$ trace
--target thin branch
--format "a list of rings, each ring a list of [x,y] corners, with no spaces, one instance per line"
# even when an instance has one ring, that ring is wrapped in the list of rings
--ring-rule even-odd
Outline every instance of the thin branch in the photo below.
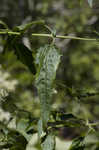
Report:
[[[43,37],[48,37],[53,38],[52,34],[37,34],[39,33],[35,34],[37,33],[32,33],[32,36]]]
[[[21,35],[21,33],[19,32],[5,31],[0,31],[1,36],[2,35],[6,34],[13,35]]]
[[[79,40],[88,41],[96,41],[98,39],[85,38],[78,37],[70,36],[65,36],[57,35],[56,38],[69,39]]]
[[[52,34],[42,34],[36,33],[32,33],[32,36],[43,37],[58,38],[63,39],[70,39],[77,40],[90,41],[97,41],[97,39],[93,38],[84,38],[71,36],[67,36],[57,35],[54,37],[53,36]],[[21,33],[20,32],[6,31],[0,31],[1,36],[2,35],[6,34],[13,35],[21,35]]]
[[[55,38],[68,39],[80,40],[87,41],[97,41],[97,39],[92,39],[94,38],[90,39],[92,38],[84,38],[71,36],[67,36],[58,35],[57,34]],[[43,37],[49,37],[53,38],[53,35],[51,34],[44,34],[32,33],[32,36]]]
[[[89,123],[90,126],[95,126],[99,125],[99,122],[94,122],[96,123]]]

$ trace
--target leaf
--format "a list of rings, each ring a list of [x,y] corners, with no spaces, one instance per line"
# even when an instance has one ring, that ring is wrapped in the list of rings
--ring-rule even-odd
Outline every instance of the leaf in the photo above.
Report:
[[[0,24],[3,25],[4,28],[7,29],[8,29],[8,27],[6,23],[5,23],[1,20],[0,19]]]
[[[72,119],[77,119],[77,117],[70,113],[66,113],[57,111],[52,111],[52,115],[55,120],[61,120],[62,121]]]
[[[46,132],[43,131],[43,126],[41,118],[38,122],[38,136],[41,141],[44,137],[45,135],[46,137]]]
[[[0,149],[9,148],[11,150],[25,150],[26,148],[27,142],[25,138],[24,139],[24,135],[23,137],[20,133],[13,129],[14,130],[6,128],[6,134],[4,130],[3,129],[5,136],[5,138],[1,141],[0,142]]]
[[[47,126],[48,124],[48,127],[56,128],[67,127],[82,127],[80,126],[84,127],[85,125],[85,121],[82,119],[81,119],[70,113],[66,113],[57,111],[53,111],[51,112],[51,116],[52,116],[50,120],[49,119]]]
[[[34,62],[33,55],[32,57],[32,53],[23,43],[19,43],[15,42],[13,45],[14,50],[17,57],[23,64],[27,66],[32,73],[35,74],[36,72],[35,66],[33,62]]]
[[[26,133],[26,130],[29,124],[29,121],[25,119],[21,119],[17,122],[16,131],[18,131],[21,135],[25,136],[24,137],[27,141],[27,143],[30,139],[32,135],[30,133],[30,135]]]
[[[51,132],[49,133],[44,132],[43,128],[43,124],[41,118],[38,122],[38,135],[39,139],[41,142],[41,144],[42,150],[54,150],[55,148],[55,139],[54,134],[53,136]]]
[[[28,68],[31,72],[31,73],[35,75],[36,73],[36,68],[35,68],[33,55],[31,50],[22,43],[18,41],[20,40],[21,42],[21,39],[13,36],[13,35],[10,36],[8,36],[6,42],[4,46],[4,50],[3,53],[5,53],[7,51],[13,51],[14,49],[14,52],[17,57],[17,60],[18,58],[20,62],[24,64],[24,65],[28,67]]]
[[[40,24],[42,24],[40,25],[45,24],[44,20],[39,20],[37,21],[33,21],[29,23],[18,26],[14,27],[13,31],[15,31],[24,32],[30,28],[34,25],[37,24],[35,25]]]
[[[85,149],[84,138],[85,137],[79,137],[75,139],[74,139],[71,145],[69,150],[84,150]]]
[[[0,123],[0,150],[4,148],[8,148],[12,150],[26,150],[26,146],[30,140],[33,134],[29,133],[27,133],[28,129],[26,128],[29,126],[30,122],[31,121],[27,118],[22,119],[24,118],[19,119],[19,117],[16,121],[15,119],[16,127],[15,129],[15,127],[13,128],[7,124],[7,125],[1,122]],[[13,124],[13,119],[12,122]],[[11,124],[11,121],[10,122]]]
[[[54,134],[53,136],[50,132],[49,136],[48,134],[45,140],[41,145],[42,149],[45,150],[55,150],[55,139]]]
[[[88,0],[89,6],[92,7],[93,1],[94,0]]]
[[[43,123],[43,127],[47,126],[47,123],[49,119],[51,108],[51,102],[53,91],[53,83],[56,75],[56,71],[58,67],[60,60],[60,56],[61,56],[58,50],[55,45],[45,45],[45,46],[40,48],[37,53],[35,62],[37,66],[38,70],[37,68],[36,83],[36,87],[37,87],[40,100],[41,106],[41,116]]]

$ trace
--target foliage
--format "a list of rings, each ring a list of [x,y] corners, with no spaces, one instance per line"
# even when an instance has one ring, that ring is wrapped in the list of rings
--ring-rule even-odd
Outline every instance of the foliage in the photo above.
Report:
[[[45,45],[45,46],[40,48],[38,51],[36,58],[36,62],[35,62],[38,67],[36,81],[36,87],[37,87],[40,99],[41,107],[42,120],[44,124],[43,126],[46,126],[49,119],[51,108],[51,102],[53,91],[53,82],[55,78],[56,74],[56,72],[60,59],[60,55],[58,51],[60,51],[53,45]]]
[[[70,150],[80,150],[78,149],[84,150],[85,148],[85,146],[83,142],[84,141],[84,137],[80,137],[76,139],[75,139],[70,147]]]
[[[99,146],[98,137],[99,139],[98,127],[99,123],[97,122],[99,110],[98,108],[99,102],[98,103],[99,93],[98,91],[99,87],[98,80],[99,82],[99,67],[98,50],[99,46],[98,41],[98,20],[97,16],[91,17],[90,7],[86,9],[86,7],[80,8],[79,3],[72,0],[71,2],[63,1],[62,2],[56,1],[50,1],[46,1],[42,4],[34,0],[34,2],[28,1],[29,8],[28,11],[30,15],[32,9],[31,7],[35,8],[34,11],[34,16],[44,15],[44,19],[48,21],[47,23],[41,20],[33,21],[30,19],[31,23],[22,23],[22,25],[17,25],[22,18],[22,16],[13,23],[9,26],[9,21],[6,21],[8,25],[7,25],[2,21],[0,21],[0,33],[2,36],[0,37],[1,47],[0,57],[0,61],[2,68],[3,75],[9,72],[9,75],[6,76],[5,80],[9,81],[12,86],[13,84],[13,80],[16,79],[16,87],[10,88],[3,85],[0,88],[5,88],[2,90],[7,90],[8,95],[1,95],[0,104],[3,110],[9,112],[10,116],[8,120],[2,120],[0,123],[0,149],[8,148],[11,150],[25,150],[32,137],[32,135],[38,132],[39,142],[34,146],[38,149],[49,150],[55,150],[55,135],[60,137],[59,133],[63,128],[69,135],[71,134],[70,140],[74,139],[69,149],[71,150],[88,149],[96,150]],[[64,36],[65,40],[61,41],[62,36],[57,36],[56,32],[63,34],[66,32],[69,36]],[[49,27],[48,24],[55,26],[57,32]],[[75,41],[79,39],[75,36],[86,37],[81,39],[84,41]],[[93,5],[93,1],[87,1],[92,8]],[[95,140],[93,144],[91,140],[92,133]],[[40,36],[48,37],[49,40],[41,38]],[[79,12],[80,16],[78,18],[76,10]],[[73,132],[69,134],[68,127]],[[13,2],[12,5],[15,6],[17,2]],[[34,36],[32,35],[38,36],[38,41]],[[29,5],[30,2],[35,5]],[[8,26],[13,27],[10,30]],[[63,13],[60,14],[61,8]],[[96,21],[90,20],[94,18]],[[9,8],[11,3],[9,1]],[[59,21],[59,14],[61,19]],[[32,34],[34,30],[36,33]],[[56,40],[57,37],[61,39]],[[89,142],[87,138],[89,135]],[[27,6],[27,3],[23,4]],[[33,19],[39,19],[34,17]],[[42,34],[43,31],[46,34]],[[25,43],[27,40],[28,44]],[[60,50],[62,51],[60,55]],[[73,36],[70,34],[73,33]],[[15,25],[15,27],[11,26]]]

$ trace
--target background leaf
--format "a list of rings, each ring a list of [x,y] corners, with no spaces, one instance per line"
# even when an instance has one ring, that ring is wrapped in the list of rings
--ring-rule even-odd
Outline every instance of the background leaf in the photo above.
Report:
[[[45,23],[44,20],[40,20],[36,21],[33,21],[29,23],[18,26],[17,26],[12,30],[15,31],[24,32],[30,28],[34,25],[36,24],[37,25],[38,24],[43,25]]]
[[[0,21],[0,25],[1,25],[6,29],[8,29],[8,27],[6,23],[1,20]]]
[[[69,150],[84,150],[85,149],[84,138],[85,137],[79,137],[75,139],[74,139],[71,145]]]
[[[17,57],[22,63],[26,65],[33,74],[37,73],[36,72],[35,66],[33,62],[34,60],[33,59],[32,52],[22,43],[16,43],[16,41],[13,45],[13,47],[15,51],[15,53]]]

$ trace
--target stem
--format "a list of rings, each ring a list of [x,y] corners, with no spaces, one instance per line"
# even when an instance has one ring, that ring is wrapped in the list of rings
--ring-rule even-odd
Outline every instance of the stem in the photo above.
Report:
[[[56,38],[69,39],[79,40],[90,41],[96,41],[98,39],[85,38],[77,37],[69,36],[65,36],[57,35]]]
[[[52,34],[44,34],[32,33],[32,36],[43,37],[49,37],[53,38]]]
[[[89,123],[90,126],[95,126],[99,125],[99,122],[95,122],[97,123]]]
[[[56,37],[54,37],[55,38],[68,39],[78,40],[89,41],[97,41],[97,39],[93,38],[95,39],[89,38],[84,38],[78,37],[68,36],[56,35]],[[1,36],[2,35],[6,34],[13,35],[21,35],[21,33],[19,32],[5,31],[0,31]],[[42,34],[36,33],[32,33],[32,36],[43,37],[47,37],[54,38],[52,37],[54,36],[51,34]]]
[[[20,33],[18,32],[6,31],[0,31],[1,36],[2,35],[4,34],[15,35],[20,35]]]
[[[68,39],[80,40],[87,41],[96,41],[97,39],[86,38],[82,38],[78,37],[68,36],[56,35],[56,37],[55,38]],[[43,37],[49,37],[53,38],[53,35],[51,34],[43,34],[33,33],[32,36]]]

